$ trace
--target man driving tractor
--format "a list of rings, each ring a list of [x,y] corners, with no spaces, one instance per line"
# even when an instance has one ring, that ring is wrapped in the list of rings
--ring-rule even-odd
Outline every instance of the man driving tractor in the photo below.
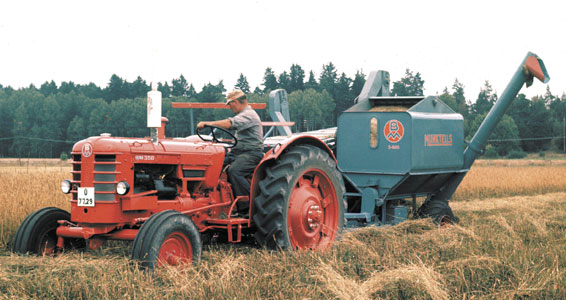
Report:
[[[201,129],[207,126],[215,126],[235,131],[235,136],[238,141],[237,145],[226,155],[224,165],[230,165],[228,172],[228,178],[233,190],[235,197],[240,196],[249,196],[250,192],[250,185],[247,178],[251,176],[255,168],[264,156],[263,149],[263,133],[261,121],[258,115],[248,104],[247,97],[245,93],[240,90],[235,90],[227,94],[226,101],[226,105],[229,105],[235,116],[226,119],[214,121],[202,121],[197,124],[197,128]]]

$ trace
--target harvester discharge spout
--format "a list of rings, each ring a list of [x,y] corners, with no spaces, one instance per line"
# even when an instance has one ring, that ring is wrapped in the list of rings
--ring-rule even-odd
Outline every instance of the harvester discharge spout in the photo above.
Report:
[[[463,169],[469,169],[477,157],[481,155],[489,137],[512,102],[525,83],[528,88],[532,84],[535,77],[544,83],[548,82],[550,78],[543,62],[536,54],[529,52],[521,63],[511,80],[499,98],[493,106],[464,151],[464,162]],[[452,216],[452,212],[448,205],[448,202],[465,176],[467,172],[463,172],[454,175],[441,189],[440,192],[427,199],[419,209],[419,215],[424,216],[437,215],[439,210],[445,211],[447,216]]]

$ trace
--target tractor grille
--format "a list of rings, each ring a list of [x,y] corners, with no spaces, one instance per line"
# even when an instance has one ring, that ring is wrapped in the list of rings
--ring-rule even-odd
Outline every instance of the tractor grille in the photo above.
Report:
[[[99,155],[95,155],[94,168],[94,179],[95,197],[95,201],[111,201],[115,200],[116,170],[116,155],[101,154]]]
[[[75,154],[73,155],[72,156],[72,163],[71,161],[72,167],[72,184],[76,186],[80,186],[81,176],[81,155],[79,154]],[[77,195],[78,194],[74,193],[72,194],[73,200],[77,200]]]

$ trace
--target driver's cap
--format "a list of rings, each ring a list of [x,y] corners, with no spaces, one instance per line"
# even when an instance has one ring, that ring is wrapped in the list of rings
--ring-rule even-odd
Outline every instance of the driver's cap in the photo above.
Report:
[[[226,105],[235,100],[245,100],[247,99],[246,94],[242,91],[238,89],[234,90],[229,93],[228,94],[226,98]]]

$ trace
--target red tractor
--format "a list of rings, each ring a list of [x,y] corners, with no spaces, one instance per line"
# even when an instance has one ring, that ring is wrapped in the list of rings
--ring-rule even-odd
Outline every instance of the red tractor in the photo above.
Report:
[[[225,153],[238,142],[230,133],[220,128],[207,128],[211,131],[208,136],[197,130],[196,135],[185,138],[164,138],[166,119],[159,116],[160,128],[152,132],[152,138],[124,138],[103,134],[76,142],[72,150],[72,179],[61,182],[62,191],[71,195],[71,213],[52,207],[44,208],[33,213],[24,220],[16,234],[13,250],[18,253],[55,254],[67,249],[89,247],[95,250],[107,240],[129,240],[134,242],[131,257],[150,269],[165,263],[175,265],[185,262],[197,262],[201,256],[202,240],[219,232],[226,235],[229,242],[241,242],[243,232],[253,233],[259,244],[271,249],[320,249],[331,245],[343,227],[344,221],[343,186],[333,153],[323,141],[311,136],[301,136],[289,139],[268,150],[251,178],[251,195],[235,198],[223,167]],[[148,95],[148,114],[159,99],[160,95]],[[220,138],[224,134],[231,135],[230,139]]]

